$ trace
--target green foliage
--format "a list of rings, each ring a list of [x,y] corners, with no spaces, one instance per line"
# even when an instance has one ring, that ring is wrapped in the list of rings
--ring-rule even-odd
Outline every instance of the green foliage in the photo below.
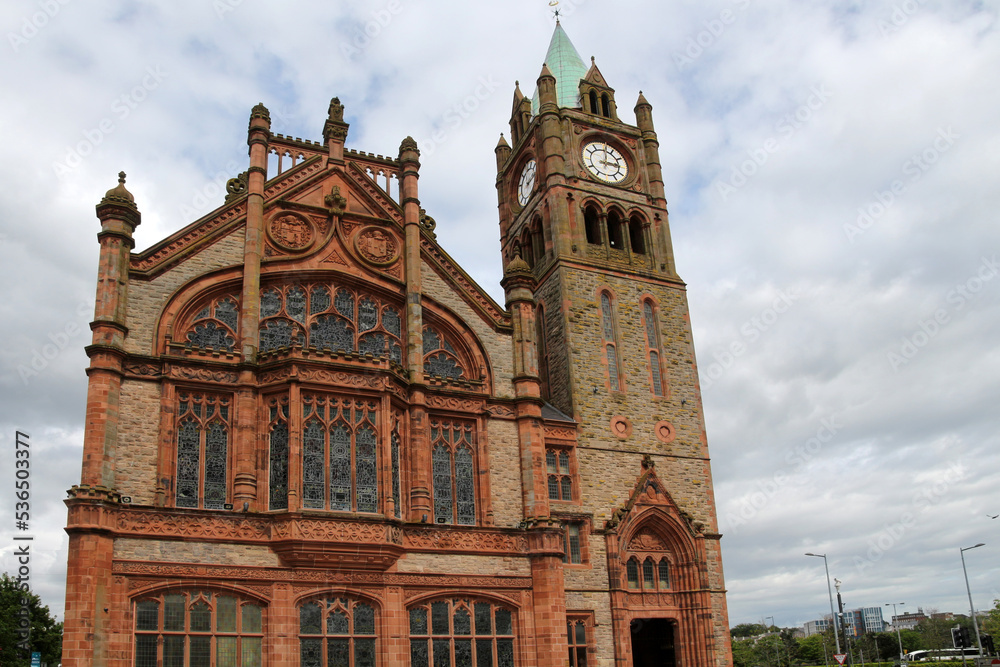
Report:
[[[731,628],[731,638],[739,638],[754,637],[765,633],[767,630],[765,626],[761,624],[756,624],[742,623]]]
[[[0,663],[5,667],[30,667],[30,652],[24,653],[19,645],[18,625],[23,616],[22,599],[26,600],[31,629],[30,636],[30,650],[40,652],[42,662],[54,667],[61,662],[62,623],[56,623],[50,614],[48,607],[42,605],[39,597],[29,591],[23,591],[15,579],[4,573],[0,577]]]
[[[1000,599],[994,601],[994,607],[989,611],[987,616],[980,623],[980,627],[981,633],[992,635],[995,645],[1000,643]]]

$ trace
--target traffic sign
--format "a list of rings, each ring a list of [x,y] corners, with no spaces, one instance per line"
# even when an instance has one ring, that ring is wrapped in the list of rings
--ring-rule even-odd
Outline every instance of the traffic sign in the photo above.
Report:
[[[844,665],[847,655],[845,654],[835,654],[834,656],[839,665]]]

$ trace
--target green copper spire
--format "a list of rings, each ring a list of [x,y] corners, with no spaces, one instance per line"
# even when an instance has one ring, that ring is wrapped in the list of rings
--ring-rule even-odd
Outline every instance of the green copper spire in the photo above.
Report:
[[[587,75],[587,68],[568,36],[557,21],[547,52],[545,62],[555,77],[558,102],[560,107],[578,108],[581,106],[579,98],[579,82]],[[537,87],[532,98],[532,113],[537,114],[539,105]]]

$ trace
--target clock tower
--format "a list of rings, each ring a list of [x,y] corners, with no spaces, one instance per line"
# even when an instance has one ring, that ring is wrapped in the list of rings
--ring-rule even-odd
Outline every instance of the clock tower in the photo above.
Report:
[[[595,632],[614,648],[616,664],[730,665],[728,622],[716,510],[685,285],[676,273],[652,107],[640,91],[634,108],[635,125],[621,118],[614,92],[593,60],[586,66],[558,21],[531,98],[515,85],[509,141],[502,135],[496,149],[498,203],[507,300],[523,351],[517,371],[518,398],[538,401],[542,415],[558,414],[575,423],[579,433],[574,455],[582,492],[571,504],[548,488],[550,518],[578,528],[590,561],[578,565],[567,555],[564,576],[566,614],[595,607],[595,585],[608,587],[595,612]],[[558,463],[548,457],[548,472],[558,471]]]

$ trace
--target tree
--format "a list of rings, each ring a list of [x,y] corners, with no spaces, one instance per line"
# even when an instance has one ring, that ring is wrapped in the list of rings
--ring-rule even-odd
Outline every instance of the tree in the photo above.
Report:
[[[991,635],[994,639],[994,643],[1000,643],[1000,598],[994,601],[994,606],[980,622],[980,629],[982,633]]]
[[[28,590],[22,590],[16,579],[4,573],[0,576],[0,663],[5,667],[30,667],[30,651],[37,651],[41,653],[41,661],[53,667],[59,664],[61,660],[62,622],[57,623],[50,614],[48,607],[42,605],[39,597]],[[30,650],[25,652],[19,642],[20,638],[18,632],[20,622],[24,615],[25,605],[30,622]]]
[[[766,633],[767,629],[764,625],[758,624],[742,623],[731,628],[731,638],[740,638],[753,637]]]

